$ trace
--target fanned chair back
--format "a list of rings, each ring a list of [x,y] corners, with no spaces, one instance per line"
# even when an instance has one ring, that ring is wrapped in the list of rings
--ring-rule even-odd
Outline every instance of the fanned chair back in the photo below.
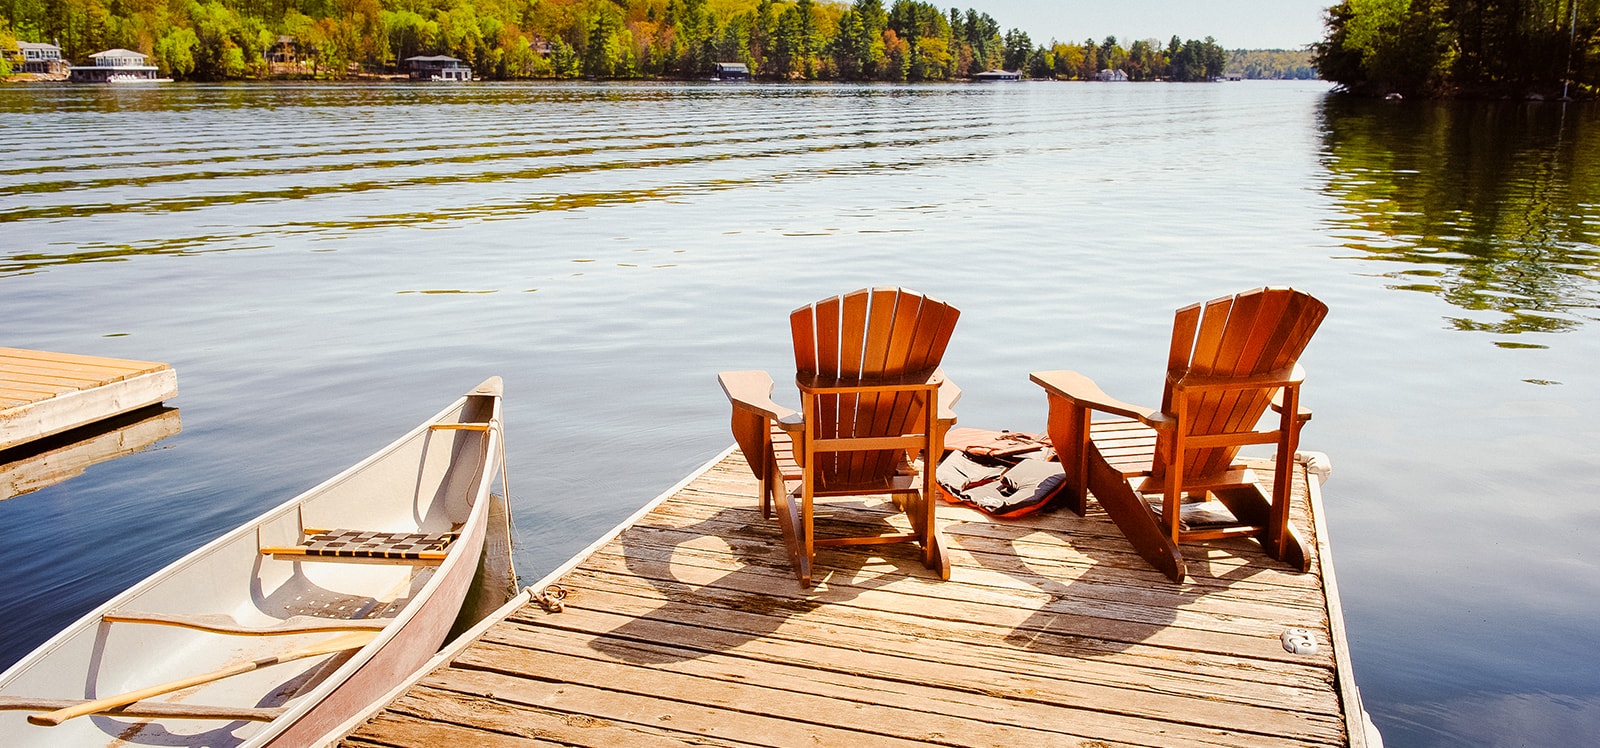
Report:
[[[1307,293],[1289,288],[1261,288],[1179,309],[1176,313],[1161,412],[1177,415],[1187,443],[1196,437],[1244,434],[1254,429],[1271,403],[1278,386],[1244,387],[1229,384],[1280,373],[1288,375],[1328,311],[1327,306]],[[1185,449],[1181,470],[1185,483],[1201,483],[1228,470],[1239,450],[1238,444]],[[1162,440],[1151,476],[1160,481],[1169,462],[1170,440]]]
[[[876,287],[829,298],[794,311],[790,317],[802,410],[798,413],[773,401],[774,380],[764,371],[723,371],[717,376],[732,406],[732,431],[760,485],[763,516],[777,516],[789,558],[803,587],[812,585],[812,567],[816,547],[910,542],[919,545],[922,564],[948,580],[950,563],[937,534],[934,465],[942,454],[944,434],[956,420],[951,407],[961,392],[938,368],[960,313],[952,306],[906,289]],[[910,522],[909,532],[896,530],[863,536],[816,535],[815,498],[888,494]],[[918,472],[913,458],[920,455],[927,467]]]
[[[902,379],[926,381],[939,365],[960,312],[948,304],[905,289],[877,287],[826,299],[792,312],[790,318],[798,381],[803,393],[812,388],[843,389],[860,386],[855,392],[811,392],[803,395],[808,438],[823,440],[896,436],[923,431],[925,399],[911,392],[875,391],[872,387]],[[820,491],[888,486],[904,461],[905,449],[817,452],[812,471]],[[796,450],[796,457],[803,461],[805,450]]]

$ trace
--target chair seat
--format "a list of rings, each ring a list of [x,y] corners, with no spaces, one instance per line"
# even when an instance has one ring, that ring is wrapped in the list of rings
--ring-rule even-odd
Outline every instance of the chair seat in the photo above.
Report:
[[[1145,476],[1138,486],[1140,493],[1158,493],[1162,491],[1161,474],[1154,460],[1158,434],[1155,430],[1132,418],[1113,418],[1090,423],[1090,439],[1106,462],[1125,477]],[[1235,461],[1222,471],[1208,476],[1184,476],[1184,486],[1195,491],[1246,485],[1258,482],[1253,472],[1242,462]]]

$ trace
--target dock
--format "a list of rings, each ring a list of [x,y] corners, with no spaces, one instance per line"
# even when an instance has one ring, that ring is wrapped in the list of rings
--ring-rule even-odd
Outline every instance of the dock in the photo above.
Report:
[[[331,736],[345,746],[717,745],[722,746],[1355,746],[1382,745],[1368,730],[1351,669],[1316,478],[1297,462],[1292,522],[1316,551],[1309,574],[1294,573],[1244,538],[1185,547],[1190,577],[1180,586],[1145,564],[1097,507],[1081,518],[1065,509],[1000,521],[963,506],[940,504],[937,519],[952,560],[951,579],[943,582],[918,563],[912,545],[835,547],[819,551],[816,587],[802,590],[788,566],[777,523],[760,517],[756,480],[732,449],[650,502],[634,516],[441,652],[432,664],[363,718]],[[854,532],[901,522],[885,499],[819,504],[818,531]],[[1280,637],[1290,627],[1308,629],[1320,646],[1314,654],[1290,654]]]
[[[177,396],[176,373],[168,364],[143,361],[0,347],[0,451],[159,403]]]

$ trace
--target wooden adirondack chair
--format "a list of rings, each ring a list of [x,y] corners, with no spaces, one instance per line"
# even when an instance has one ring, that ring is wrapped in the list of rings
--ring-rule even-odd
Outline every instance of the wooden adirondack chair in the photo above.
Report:
[[[791,562],[803,586],[811,586],[815,547],[915,541],[921,547],[922,563],[948,580],[950,566],[939,543],[934,518],[934,466],[942,454],[944,434],[956,419],[949,409],[960,393],[938,367],[959,313],[952,305],[899,288],[863,289],[795,310],[790,317],[802,409],[798,412],[772,402],[773,379],[763,371],[721,372],[718,378],[733,407],[732,430],[754,474],[761,482],[763,516],[771,517],[774,504]],[[814,498],[889,493],[910,518],[911,532],[861,537],[817,537],[814,527]],[[916,470],[912,462],[918,455],[929,469]]]
[[[1305,293],[1287,288],[1261,288],[1177,310],[1162,403],[1159,410],[1123,403],[1108,396],[1091,380],[1073,371],[1034,372],[1030,379],[1046,389],[1049,403],[1048,430],[1066,471],[1073,511],[1084,514],[1090,491],[1145,559],[1176,582],[1186,574],[1178,543],[1244,535],[1257,537],[1269,555],[1305,572],[1310,561],[1303,542],[1289,524],[1290,473],[1300,429],[1311,413],[1299,406],[1299,388],[1305,374],[1296,361],[1327,312],[1326,305]],[[1184,496],[1217,499],[1238,520],[1237,524],[1186,529],[1180,513]],[[1241,445],[1276,444],[1275,476],[1270,499],[1251,470],[1234,461]],[[1269,405],[1280,413],[1274,429],[1257,430]],[[1144,494],[1161,495],[1159,513],[1146,502]],[[1118,419],[1091,421],[1090,411],[1112,414]]]

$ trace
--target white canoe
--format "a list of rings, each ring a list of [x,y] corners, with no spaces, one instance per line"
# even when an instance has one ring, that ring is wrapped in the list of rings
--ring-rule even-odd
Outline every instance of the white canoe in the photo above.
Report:
[[[310,744],[379,698],[435,654],[453,624],[475,572],[485,534],[489,493],[501,447],[501,380],[496,376],[368,459],[179,560],[88,614],[0,675],[0,743],[7,745],[300,746]],[[197,676],[215,674],[284,655],[293,659],[139,700],[128,706],[66,719],[53,727],[32,723],[46,713]],[[349,552],[350,535],[318,530],[432,535],[414,546],[435,544],[443,534],[454,535],[443,551],[395,550],[405,544],[395,538],[377,538],[388,550],[355,551],[360,557],[318,555]],[[352,648],[318,655],[332,643]],[[376,559],[373,555],[404,553],[405,559]]]

